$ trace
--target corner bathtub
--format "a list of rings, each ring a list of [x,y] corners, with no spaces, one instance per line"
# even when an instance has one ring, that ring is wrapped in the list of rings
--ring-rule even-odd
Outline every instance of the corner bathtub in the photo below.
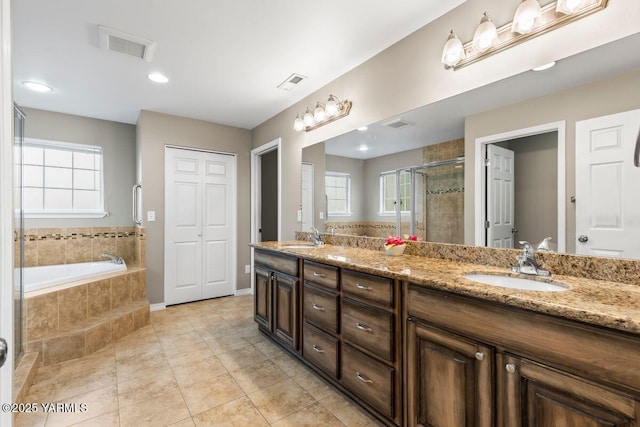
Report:
[[[127,270],[126,264],[116,264],[110,261],[101,261],[99,262],[94,262],[54,265],[48,266],[28,267],[24,268],[23,274],[24,282],[24,291],[25,293],[46,288],[52,286],[84,279],[109,273]]]

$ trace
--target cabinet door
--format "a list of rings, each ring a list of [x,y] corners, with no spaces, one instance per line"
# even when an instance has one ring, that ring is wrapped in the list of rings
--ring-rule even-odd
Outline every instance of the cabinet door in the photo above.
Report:
[[[624,427],[639,426],[640,404],[628,395],[545,366],[509,355],[502,357],[503,366],[498,367],[504,371],[500,374],[502,386],[500,390],[501,400],[505,402],[502,426],[526,426],[530,427],[545,426],[561,427],[566,426],[595,427]]]
[[[274,332],[279,339],[292,348],[298,350],[298,317],[296,314],[298,311],[298,290],[299,282],[297,278],[287,276],[277,273],[273,273],[274,299]]]
[[[270,272],[257,266],[255,268],[255,298],[254,319],[258,324],[271,331],[272,331],[272,315],[271,310],[272,306],[271,291],[271,277]]]
[[[493,405],[494,395],[493,379],[494,351],[489,347],[417,322],[410,318],[407,324],[407,355],[406,362],[407,424],[411,426],[450,427],[490,427],[494,425]]]

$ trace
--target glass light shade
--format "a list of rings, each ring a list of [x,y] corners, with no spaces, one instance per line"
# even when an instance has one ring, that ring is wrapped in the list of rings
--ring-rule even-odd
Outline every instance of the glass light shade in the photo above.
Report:
[[[462,43],[454,32],[452,29],[443,48],[442,63],[447,66],[451,67],[455,65],[459,62],[466,57],[463,44]]]
[[[338,104],[338,100],[332,95],[331,94],[328,100],[325,105],[324,109],[327,116],[330,117],[334,116],[339,113],[338,112],[339,108]]]
[[[498,40],[498,36],[497,29],[495,25],[488,16],[489,15],[485,12],[474,34],[473,41],[473,47],[480,52],[484,52],[497,44]]]
[[[318,101],[317,103],[314,110],[314,116],[315,122],[321,122],[325,120],[327,116],[325,110],[325,109]]]
[[[520,4],[515,13],[512,25],[512,31],[521,34],[527,34],[533,29],[538,19],[542,16],[540,4],[539,4],[538,0],[523,0]]]
[[[556,12],[558,12],[566,14],[570,14],[575,13],[578,9],[582,7],[584,3],[584,0],[558,0],[556,6]]]
[[[303,130],[305,126],[304,125],[303,119],[300,116],[298,113],[294,121],[293,129],[298,132]]]
[[[303,122],[305,127],[309,127],[314,125],[315,123],[314,115],[313,114],[308,108],[303,116]]]

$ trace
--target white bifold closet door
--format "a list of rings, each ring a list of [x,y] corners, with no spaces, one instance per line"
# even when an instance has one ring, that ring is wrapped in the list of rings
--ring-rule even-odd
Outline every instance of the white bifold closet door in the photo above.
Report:
[[[235,156],[231,155],[166,147],[165,155],[165,303],[169,305],[234,294],[235,289],[236,253],[235,235],[236,201],[236,187]]]

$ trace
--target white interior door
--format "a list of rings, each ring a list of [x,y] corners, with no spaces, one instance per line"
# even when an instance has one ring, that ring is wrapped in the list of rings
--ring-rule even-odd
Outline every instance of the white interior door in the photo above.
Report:
[[[636,140],[640,127],[640,109],[627,112],[576,122],[576,239],[576,253],[611,257],[640,258],[640,169],[633,167],[633,157]]]
[[[301,215],[301,231],[311,231],[314,225],[313,222],[313,214],[314,210],[313,206],[314,194],[314,165],[310,163],[302,163],[301,178],[302,195],[301,202],[302,200]]]
[[[490,144],[487,147],[487,157],[489,161],[487,168],[487,219],[488,223],[487,234],[487,246],[503,248],[514,248],[513,234],[515,226],[514,221],[514,152],[510,150]]]
[[[235,286],[235,217],[235,156],[167,147],[165,151],[165,304],[174,304],[233,294]]]

